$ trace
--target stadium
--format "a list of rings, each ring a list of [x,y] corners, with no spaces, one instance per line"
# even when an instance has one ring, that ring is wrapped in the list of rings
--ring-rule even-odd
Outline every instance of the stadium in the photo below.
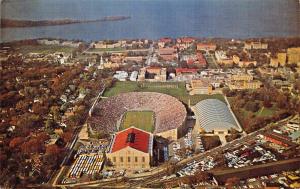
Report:
[[[102,99],[96,106],[94,109],[93,114],[89,119],[90,128],[94,131],[100,131],[108,133],[113,133],[133,126],[163,137],[168,139],[175,140],[184,135],[186,130],[184,127],[187,113],[185,106],[180,101],[173,97],[165,94],[153,92],[131,92],[127,93],[123,93],[106,99]]]

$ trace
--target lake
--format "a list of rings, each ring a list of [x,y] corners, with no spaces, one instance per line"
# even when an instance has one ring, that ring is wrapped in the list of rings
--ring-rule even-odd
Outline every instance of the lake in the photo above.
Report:
[[[1,28],[1,42],[44,37],[71,39],[78,39],[87,41],[104,39],[143,38],[156,39],[167,36],[172,37],[186,36],[207,37],[241,38],[260,37],[268,37],[275,36],[279,37],[296,36],[300,36],[300,5],[298,0],[5,0],[1,6],[1,13],[3,18],[37,20],[62,19],[68,18],[73,19],[87,20],[100,19],[106,16],[113,16],[118,15],[131,16],[131,19],[121,21],[107,22],[95,22],[56,26],[31,27],[23,28]]]

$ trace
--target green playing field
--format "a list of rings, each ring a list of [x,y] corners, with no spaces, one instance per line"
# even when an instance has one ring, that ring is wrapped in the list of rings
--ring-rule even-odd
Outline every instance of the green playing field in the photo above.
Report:
[[[133,126],[135,127],[151,133],[154,131],[154,113],[151,111],[128,111],[124,114],[123,119],[120,128],[120,130],[122,130],[130,127]]]

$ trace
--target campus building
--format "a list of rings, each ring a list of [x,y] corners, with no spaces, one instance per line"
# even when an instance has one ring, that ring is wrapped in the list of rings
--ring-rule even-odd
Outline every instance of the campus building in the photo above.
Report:
[[[277,68],[279,66],[284,66],[286,65],[287,55],[286,53],[277,53],[277,57],[274,57],[270,59],[270,66]]]
[[[245,44],[244,48],[248,50],[255,49],[266,49],[268,48],[268,44],[267,43],[255,42],[245,42]]]
[[[207,99],[201,101],[194,106],[193,105],[192,110],[195,114],[196,118],[196,124],[195,126],[196,132],[203,132],[217,134],[227,134],[230,129],[232,128],[237,130],[240,131],[237,121],[234,116],[225,103],[219,100],[215,99]]]
[[[253,76],[248,74],[243,74],[239,73],[241,74],[236,74],[232,75],[231,80],[234,81],[252,81],[253,80]]]
[[[162,82],[166,81],[167,77],[167,72],[166,68],[152,67],[145,67],[140,69],[140,72],[138,76],[138,81],[152,81],[156,82],[157,81]]]
[[[215,44],[209,43],[198,43],[197,46],[197,50],[200,51],[215,51],[217,47]]]
[[[152,155],[153,145],[153,135],[150,133],[134,127],[131,127],[116,133],[112,140],[110,148],[107,154],[107,158],[111,161],[115,169],[119,170],[123,169],[130,170],[136,170],[149,169],[150,167]]]
[[[191,80],[190,84],[188,84],[186,85],[187,89],[188,90],[190,95],[201,94],[212,94],[213,87],[212,86],[210,82],[210,80],[206,79],[193,79],[195,80]]]
[[[298,48],[288,48],[287,53],[288,58],[288,62],[289,64],[296,63],[300,63],[300,47],[296,47]]]
[[[229,90],[243,90],[250,89],[252,90],[261,88],[262,84],[262,82],[258,80],[253,80],[251,81],[238,81],[227,83],[228,87],[231,89]]]

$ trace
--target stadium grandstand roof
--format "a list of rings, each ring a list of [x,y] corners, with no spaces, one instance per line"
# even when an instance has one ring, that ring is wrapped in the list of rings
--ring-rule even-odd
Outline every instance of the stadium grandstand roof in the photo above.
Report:
[[[232,128],[239,130],[238,125],[229,109],[225,103],[219,100],[215,99],[208,99],[198,102],[193,108],[196,118],[199,123],[200,127],[201,127],[207,132],[211,132],[214,130],[228,130]]]
[[[152,145],[152,139],[153,139],[151,134],[147,132],[141,130],[134,127],[130,127],[130,128],[124,130],[117,133],[114,138],[113,144],[112,144],[110,152],[112,153],[118,151],[127,147],[130,147],[143,152],[147,153],[151,151]]]

